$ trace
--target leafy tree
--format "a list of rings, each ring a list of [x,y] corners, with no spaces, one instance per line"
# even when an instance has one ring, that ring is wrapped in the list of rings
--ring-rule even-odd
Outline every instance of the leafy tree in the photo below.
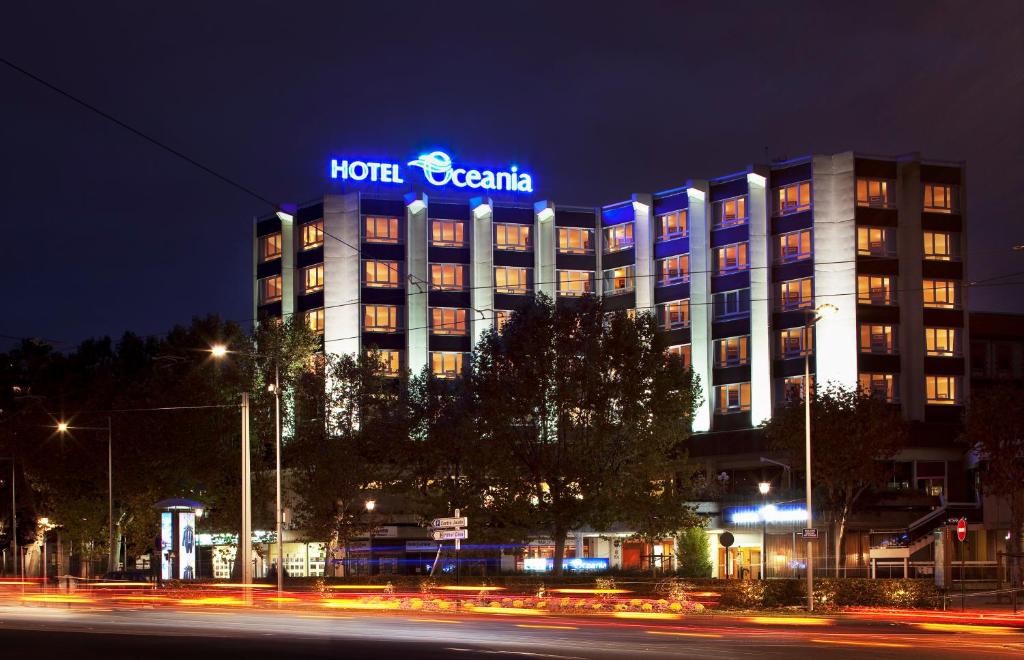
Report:
[[[983,464],[981,484],[984,492],[991,496],[1006,499],[1010,513],[1010,525],[1007,552],[1024,554],[1024,540],[1022,536],[1024,524],[1024,397],[1021,388],[1006,384],[974,389],[965,416],[964,439]],[[1015,561],[1011,568],[1011,583],[1021,585],[1021,564]]]
[[[371,522],[366,514],[365,501],[399,491],[407,454],[409,415],[405,392],[401,382],[385,376],[379,355],[373,353],[359,356],[325,356],[298,392],[301,408],[318,411],[296,436],[289,448],[289,462],[295,472],[294,487],[302,505],[298,512],[298,522],[314,537],[327,539],[330,548],[344,547],[353,536],[364,533]]]
[[[845,554],[841,550],[844,546],[848,519],[859,499],[868,489],[884,485],[887,473],[886,464],[906,443],[906,425],[897,408],[854,387],[829,384],[813,390],[811,402],[812,456],[812,474],[818,500],[833,522],[836,543],[835,566],[838,576]],[[764,426],[769,443],[774,449],[787,453],[793,467],[805,465],[805,411],[803,402],[794,402],[782,408]]]
[[[713,565],[711,560],[707,534],[701,525],[682,529],[677,538],[678,573],[683,577],[698,578],[711,577]]]
[[[555,543],[554,572],[561,575],[566,534],[586,524],[600,525],[614,519],[636,525],[643,536],[656,536],[676,530],[687,523],[692,513],[685,508],[685,480],[676,479],[698,392],[692,376],[677,360],[667,360],[655,339],[654,320],[648,315],[607,314],[603,301],[589,296],[570,305],[556,304],[542,295],[514,314],[501,332],[490,332],[478,343],[471,380],[475,391],[480,441],[495,458],[488,477],[501,488],[506,500],[529,512],[530,527],[548,532]]]

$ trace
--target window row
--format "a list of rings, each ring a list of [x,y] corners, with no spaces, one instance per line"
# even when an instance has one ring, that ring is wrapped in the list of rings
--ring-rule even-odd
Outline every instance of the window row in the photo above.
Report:
[[[962,391],[960,376],[944,375],[925,375],[925,400],[927,405],[957,405],[961,403]],[[899,391],[899,374],[885,373],[861,373],[858,375],[859,387],[864,393],[889,403],[896,403],[900,402]]]
[[[857,255],[890,258],[897,256],[897,232],[896,228],[860,226],[857,229]],[[960,246],[960,234],[952,232],[926,231],[923,234],[923,259],[934,261],[950,261],[959,260],[961,255]]]
[[[856,183],[856,202],[858,206],[874,208],[895,208],[895,197],[896,183],[892,180],[873,178],[857,178]],[[954,213],[959,211],[959,187],[947,184],[924,183],[922,187],[922,207],[925,212],[944,213]]]

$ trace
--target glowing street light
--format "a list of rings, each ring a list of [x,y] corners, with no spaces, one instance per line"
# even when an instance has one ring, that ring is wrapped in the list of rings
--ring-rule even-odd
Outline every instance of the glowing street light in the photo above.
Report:
[[[228,352],[228,350],[226,346],[222,344],[217,344],[212,346],[210,350],[212,357],[217,358],[222,358],[226,356]]]
[[[114,524],[112,498],[112,422],[109,416],[107,427],[84,427],[78,426],[72,427],[65,421],[58,421],[56,428],[57,432],[63,435],[68,433],[72,430],[80,430],[107,431],[108,441],[108,538],[109,548],[108,571],[117,571],[119,567],[119,553],[114,543]]]
[[[758,487],[759,492],[762,496],[766,496],[770,491],[771,486],[770,482],[759,482]]]

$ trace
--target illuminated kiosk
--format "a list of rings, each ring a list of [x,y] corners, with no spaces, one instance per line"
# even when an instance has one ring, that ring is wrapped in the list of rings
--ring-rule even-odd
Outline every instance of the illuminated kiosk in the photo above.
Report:
[[[201,516],[204,508],[203,503],[183,498],[169,498],[156,503],[154,507],[160,511],[159,560],[160,571],[159,575],[161,580],[193,580],[197,578],[197,545],[196,522],[197,516]]]

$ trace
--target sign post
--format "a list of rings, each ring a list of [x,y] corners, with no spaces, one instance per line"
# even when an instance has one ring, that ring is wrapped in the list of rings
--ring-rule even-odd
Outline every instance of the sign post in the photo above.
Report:
[[[460,516],[460,510],[455,508],[453,517],[435,518],[431,521],[432,535],[433,540],[440,541],[453,540],[456,554],[456,583],[459,585],[461,561],[460,563],[461,541],[468,538],[468,518]],[[440,556],[440,545],[438,551],[438,557],[435,561],[431,574],[435,570]]]
[[[957,522],[956,527],[957,538],[960,544],[961,568],[960,578],[961,584],[961,607],[962,613],[965,609],[965,544],[968,529],[967,522],[965,517],[961,517]]]
[[[733,544],[735,540],[733,534],[727,531],[726,531],[719,535],[719,544],[726,548],[726,551],[724,556],[725,560],[725,576],[728,580],[730,576],[729,565],[729,549]]]

